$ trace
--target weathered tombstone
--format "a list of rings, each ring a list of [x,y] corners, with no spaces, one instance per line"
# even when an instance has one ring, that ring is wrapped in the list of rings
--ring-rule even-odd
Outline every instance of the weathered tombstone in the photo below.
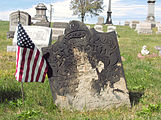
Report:
[[[52,40],[57,40],[59,36],[63,35],[66,27],[67,27],[68,23],[64,22],[54,22],[52,30],[53,34],[52,32]]]
[[[52,45],[48,47],[42,48],[43,54],[49,65],[48,76],[53,98],[54,104],[58,105],[67,109],[73,109],[80,110],[87,109],[85,110],[102,109],[106,109],[114,107],[124,106],[125,105],[130,106],[130,102],[124,74],[123,67],[120,55],[119,48],[117,41],[117,37],[115,32],[105,33],[100,33],[93,29],[88,29],[85,24],[77,21],[71,21],[67,27],[63,36],[59,37],[58,41],[57,41]]]
[[[117,31],[116,30],[116,26],[108,26],[107,28],[107,32]]]
[[[130,22],[129,21],[125,21],[125,26],[129,26],[130,24]]]
[[[9,32],[7,34],[8,39],[9,38],[13,38],[15,30],[16,30],[17,25],[19,18],[19,14],[20,16],[20,18],[21,24],[26,26],[31,24],[31,16],[26,12],[21,11],[17,11],[12,13],[9,15],[10,26],[9,24]]]
[[[103,32],[103,26],[101,25],[96,25],[95,24],[94,29],[99,32]]]
[[[152,34],[152,28],[151,23],[147,22],[139,22],[141,23],[137,24],[136,29],[134,30],[136,30],[138,34]]]
[[[100,25],[104,24],[104,17],[100,16],[99,15],[97,24]]]
[[[51,44],[52,38],[51,39],[52,35],[52,29],[50,28],[38,26],[23,26],[25,30],[31,39],[38,49],[41,49],[42,47],[46,47]],[[13,46],[7,46],[7,52],[15,51],[16,50],[17,40],[17,29],[16,29],[13,41]]]
[[[139,24],[139,21],[138,21],[134,20],[136,21],[131,21],[129,26],[131,27],[129,28],[135,29],[137,24]]]

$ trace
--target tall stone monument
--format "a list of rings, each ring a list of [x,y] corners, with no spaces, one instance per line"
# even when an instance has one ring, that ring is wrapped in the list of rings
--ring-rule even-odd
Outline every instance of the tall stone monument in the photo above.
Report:
[[[36,25],[41,26],[45,26],[49,27],[50,23],[48,21],[46,14],[47,7],[42,3],[40,3],[34,8],[36,9],[36,13],[35,17],[32,18],[32,21],[36,21],[35,24]]]
[[[155,4],[156,0],[149,0],[147,1],[148,5],[148,10],[147,21],[152,22],[156,21],[155,20],[154,11],[155,13]]]
[[[47,60],[49,68],[48,72],[48,76],[53,98],[54,103],[59,106],[68,109],[80,110],[107,109],[115,107],[123,106],[125,105],[130,106],[129,94],[126,86],[126,82],[122,63],[119,50],[116,33],[115,32],[103,33],[97,32],[94,28],[89,30],[86,25],[80,22],[76,21],[71,21],[68,25],[65,30],[65,34],[59,37],[57,41],[52,45],[48,47],[42,48],[42,51],[45,59]]]
[[[106,23],[104,24],[112,24],[112,20],[111,15],[112,14],[111,7],[111,0],[109,0],[108,8],[107,15]]]

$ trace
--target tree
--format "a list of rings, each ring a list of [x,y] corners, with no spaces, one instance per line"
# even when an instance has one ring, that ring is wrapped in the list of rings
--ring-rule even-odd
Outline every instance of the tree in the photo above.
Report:
[[[97,14],[103,11],[103,0],[71,0],[70,7],[71,10],[73,10],[73,14],[76,15],[80,16],[81,17],[81,21],[84,22],[84,20],[85,16],[90,14],[92,18],[93,15],[96,16],[100,14]]]

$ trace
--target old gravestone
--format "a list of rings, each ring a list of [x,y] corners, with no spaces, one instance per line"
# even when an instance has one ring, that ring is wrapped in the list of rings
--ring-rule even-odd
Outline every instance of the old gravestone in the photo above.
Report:
[[[73,109],[80,110],[87,109],[85,110],[102,109],[107,109],[113,107],[117,107],[126,105],[130,107],[130,103],[128,91],[126,87],[126,83],[122,64],[117,39],[115,32],[105,33],[100,33],[93,29],[88,29],[85,24],[77,21],[71,21],[67,27],[66,26],[65,34],[58,39],[54,44],[48,47],[42,48],[42,51],[46,60],[47,60],[49,67],[48,76],[50,85],[52,92],[53,100],[55,104],[68,109]]]
[[[66,27],[68,24],[69,23],[63,22],[55,22],[53,23],[52,32],[53,30],[52,36],[52,40],[57,40],[58,38],[58,36],[63,35]]]
[[[10,24],[9,25],[9,32],[7,34],[8,39],[9,38],[13,38],[15,30],[16,30],[17,25],[19,18],[20,18],[21,24],[26,26],[31,24],[31,16],[26,12],[21,11],[17,11],[12,13],[11,13],[9,17]],[[20,17],[19,16],[20,14]]]
[[[138,34],[152,34],[152,30],[151,23],[147,22],[140,22],[140,23],[136,25],[136,29],[134,30],[136,30]]]
[[[25,30],[38,49],[41,49],[42,47],[46,47],[51,44],[52,38],[52,29],[50,28],[39,26],[23,26]],[[17,28],[14,35],[14,38],[12,44],[14,45],[10,46],[7,46],[7,52],[9,52],[16,51],[17,39]]]
[[[96,25],[95,24],[94,29],[99,32],[103,32],[103,26],[101,25]]]
[[[97,24],[100,25],[104,24],[104,17],[100,16],[99,15]]]
[[[129,28],[135,29],[137,24],[139,24],[139,21],[134,20],[132,21],[131,21],[129,25],[131,27]]]

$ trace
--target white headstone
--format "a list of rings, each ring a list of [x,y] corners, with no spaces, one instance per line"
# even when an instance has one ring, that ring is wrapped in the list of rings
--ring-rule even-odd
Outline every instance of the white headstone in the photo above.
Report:
[[[151,23],[147,22],[140,22],[140,23],[136,25],[136,29],[134,30],[136,30],[138,34],[152,34],[152,30]]]
[[[130,22],[129,21],[125,21],[125,26],[129,26],[130,24]]]
[[[157,30],[156,34],[161,34],[161,24],[157,24],[157,27],[156,25],[158,32]]]
[[[99,15],[97,24],[100,25],[104,24],[104,17],[100,16]]]
[[[25,30],[35,45],[40,51],[42,47],[46,47],[51,44],[52,38],[52,29],[47,27],[37,26],[23,26]],[[14,35],[13,44],[13,46],[7,46],[7,50],[8,52],[11,51],[15,51],[15,48],[17,44],[17,29],[18,31],[17,27]]]
[[[116,31],[116,26],[108,26],[107,31],[108,32]]]
[[[96,25],[95,24],[94,29],[99,32],[103,32],[103,26],[101,25]]]
[[[135,29],[137,24],[139,24],[139,21],[131,21],[129,26],[131,27],[129,28]]]

